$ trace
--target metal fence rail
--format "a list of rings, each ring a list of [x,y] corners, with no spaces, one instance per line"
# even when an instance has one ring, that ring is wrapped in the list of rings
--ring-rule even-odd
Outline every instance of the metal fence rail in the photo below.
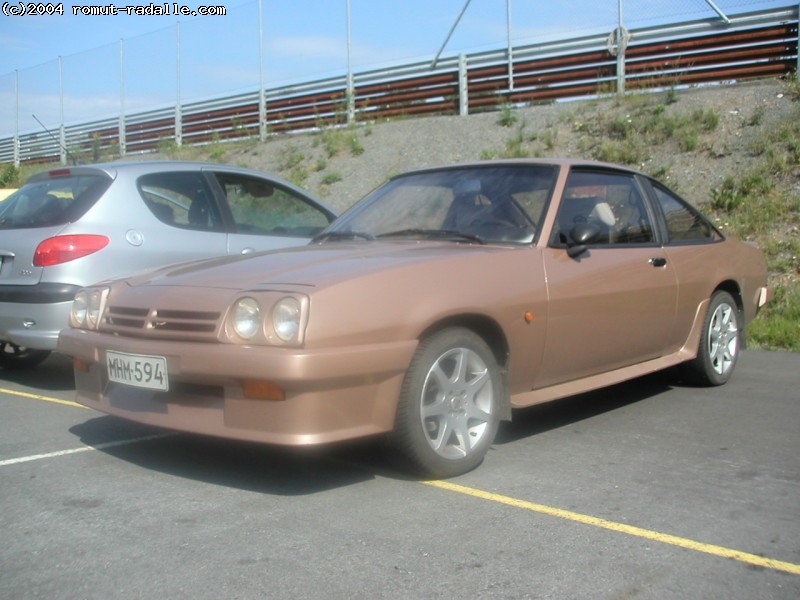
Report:
[[[403,116],[462,115],[510,104],[542,102],[640,90],[781,76],[798,71],[798,5],[783,8],[733,15],[727,20],[705,19],[634,30],[519,47],[508,49],[444,58],[433,64],[426,62],[354,74],[351,89],[345,76],[264,90],[265,108],[259,111],[259,91],[156,109],[63,128],[64,149],[58,135],[45,131],[0,139],[0,163],[31,163],[76,160],[91,160],[153,151],[165,145],[198,144],[263,136],[265,132],[276,133],[307,130]]]

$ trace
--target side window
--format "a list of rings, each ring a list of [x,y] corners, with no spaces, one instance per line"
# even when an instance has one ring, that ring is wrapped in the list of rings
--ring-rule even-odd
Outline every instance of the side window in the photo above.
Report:
[[[284,188],[276,186],[265,180],[230,174],[216,174],[223,189],[238,232],[247,234],[306,237],[311,237],[323,229],[332,221],[325,212],[305,199]]]
[[[568,242],[571,230],[576,225],[583,223],[591,224],[598,228],[600,234],[595,243],[616,245],[633,244],[648,244],[656,241],[651,218],[646,209],[640,189],[632,175],[613,173],[574,170],[569,176],[557,218],[556,235],[553,241],[557,244],[564,244]]]
[[[716,231],[700,214],[667,190],[653,182],[653,188],[664,215],[670,242],[695,241],[712,240],[716,238]]]
[[[170,173],[155,173],[142,176],[138,181],[139,191],[150,211],[161,221],[169,225],[194,230],[222,231],[224,227],[211,190],[204,176],[199,172],[174,172]]]

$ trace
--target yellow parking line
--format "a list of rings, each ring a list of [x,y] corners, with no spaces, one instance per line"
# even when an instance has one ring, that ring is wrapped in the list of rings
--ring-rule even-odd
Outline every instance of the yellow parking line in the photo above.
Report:
[[[693,540],[570,511],[514,498],[441,480],[422,481],[426,485],[506,505],[581,523],[633,536],[737,561],[764,568],[800,575],[800,564],[786,562],[720,546],[698,542]],[[87,408],[76,402],[4,388],[0,388],[1,393],[82,408]]]
[[[714,545],[707,544],[676,536],[662,533],[604,519],[513,498],[445,481],[423,481],[423,483],[437,488],[536,512],[650,540],[745,563],[761,567],[800,575],[800,565]]]
[[[72,401],[25,392],[3,388],[0,388],[0,393],[2,393],[27,398],[61,404],[74,407],[87,408],[87,407]]]

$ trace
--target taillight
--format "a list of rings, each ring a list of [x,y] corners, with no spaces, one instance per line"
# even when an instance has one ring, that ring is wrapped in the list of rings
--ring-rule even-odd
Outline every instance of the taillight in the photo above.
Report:
[[[110,241],[108,237],[99,235],[80,234],[82,235],[66,235],[49,238],[40,243],[35,252],[33,262],[34,266],[51,266],[60,264],[89,255],[104,248]]]

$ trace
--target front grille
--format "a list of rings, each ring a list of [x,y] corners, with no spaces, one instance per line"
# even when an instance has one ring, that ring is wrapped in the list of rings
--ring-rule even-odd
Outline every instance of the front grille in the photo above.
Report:
[[[151,321],[151,327],[174,331],[190,331],[213,332],[216,328],[216,322],[219,318],[220,314],[216,312],[171,310],[156,310]]]
[[[221,313],[209,311],[200,311],[165,309],[153,309],[112,305],[107,307],[101,328],[104,331],[124,333],[128,335],[150,336],[168,339],[173,338],[189,338],[193,339],[214,336]]]
[[[111,325],[116,325],[124,327],[139,328],[144,328],[149,309],[145,309],[118,307],[109,307],[106,313],[105,322]]]

